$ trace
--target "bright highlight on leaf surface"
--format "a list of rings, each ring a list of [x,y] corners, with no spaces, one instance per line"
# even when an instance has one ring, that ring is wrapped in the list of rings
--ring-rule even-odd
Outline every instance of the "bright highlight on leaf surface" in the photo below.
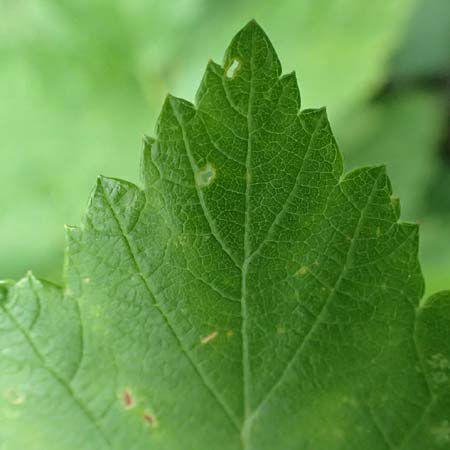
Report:
[[[294,74],[281,75],[281,66],[269,39],[255,22],[251,22],[233,38],[222,67],[210,61],[194,103],[168,96],[158,123],[156,139],[145,139],[142,169],[144,185],[142,189],[124,181],[99,177],[81,228],[67,228],[66,287],[62,290],[30,275],[19,282],[1,284],[0,441],[5,449],[85,450],[102,449],[215,450],[310,450],[448,449],[450,445],[450,293],[441,293],[422,301],[423,282],[417,257],[418,226],[399,221],[399,209],[383,167],[364,168],[343,175],[342,161],[324,110],[300,110],[300,96]]]

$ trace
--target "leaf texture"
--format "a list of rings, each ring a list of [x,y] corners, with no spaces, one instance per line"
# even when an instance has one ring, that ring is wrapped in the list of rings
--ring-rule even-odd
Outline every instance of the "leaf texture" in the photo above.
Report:
[[[423,301],[423,281],[417,256],[418,226],[399,221],[399,202],[393,195],[384,166],[364,168],[344,174],[342,160],[324,110],[302,110],[295,74],[282,75],[280,62],[266,34],[252,21],[236,35],[226,53],[223,66],[209,62],[194,104],[170,95],[164,103],[155,138],[145,139],[142,165],[143,189],[122,180],[99,177],[81,227],[67,227],[66,287],[62,290],[30,275],[18,283],[1,284],[0,441],[6,449],[51,449],[266,450],[447,449],[450,445],[450,293],[444,292]]]

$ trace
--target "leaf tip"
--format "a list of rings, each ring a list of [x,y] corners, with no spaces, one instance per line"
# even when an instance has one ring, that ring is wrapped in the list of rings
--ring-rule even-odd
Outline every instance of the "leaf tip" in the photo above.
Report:
[[[256,20],[257,19],[251,18],[247,23],[241,30],[242,31],[256,31],[264,34],[265,36],[266,34],[263,29]]]
[[[226,70],[232,66],[236,59],[239,63],[238,67],[240,71],[247,74],[251,71],[256,70],[263,72],[270,78],[274,79],[280,76],[281,72],[281,65],[275,50],[269,38],[261,26],[253,19],[252,19],[235,35],[225,53],[223,65]]]
[[[26,279],[27,279],[29,283],[33,283],[33,282],[37,281],[37,280],[32,271],[30,270],[28,270],[26,274]]]

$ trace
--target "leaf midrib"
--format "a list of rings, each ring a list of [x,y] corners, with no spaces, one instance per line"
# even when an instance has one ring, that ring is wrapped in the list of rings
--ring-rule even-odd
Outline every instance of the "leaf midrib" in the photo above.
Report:
[[[244,420],[241,432],[241,445],[244,450],[250,448],[249,445],[250,432],[248,418],[250,415],[249,391],[250,387],[250,376],[251,378],[249,355],[249,346],[247,328],[248,317],[247,304],[247,284],[248,268],[250,260],[251,249],[249,243],[250,213],[251,163],[253,123],[252,118],[252,110],[254,98],[254,85],[253,81],[254,71],[254,57],[255,33],[252,31],[252,41],[250,61],[250,77],[249,81],[250,87],[247,112],[247,148],[245,164],[246,171],[245,176],[246,183],[245,188],[245,208],[244,212],[245,216],[244,229],[244,258],[241,270],[241,337],[242,345],[241,352],[242,356],[243,402]]]

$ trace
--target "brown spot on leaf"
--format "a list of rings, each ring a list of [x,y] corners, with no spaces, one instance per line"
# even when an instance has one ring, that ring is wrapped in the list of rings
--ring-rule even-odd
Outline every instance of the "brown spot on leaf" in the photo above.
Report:
[[[123,392],[122,400],[124,405],[125,409],[130,409],[134,407],[135,403],[133,396],[131,392],[127,387]]]
[[[157,426],[157,421],[155,416],[147,412],[144,412],[142,416],[144,423],[148,426],[153,428],[153,427]]]

